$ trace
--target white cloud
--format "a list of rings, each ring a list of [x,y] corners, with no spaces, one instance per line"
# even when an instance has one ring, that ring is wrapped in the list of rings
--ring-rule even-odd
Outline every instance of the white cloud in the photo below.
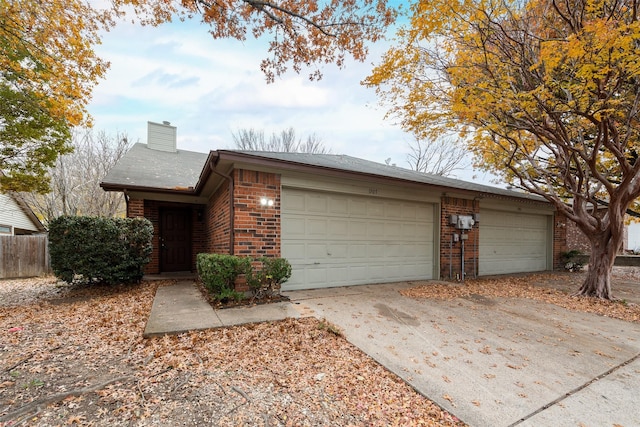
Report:
[[[267,54],[268,45],[263,41],[214,40],[207,32],[207,27],[195,22],[176,22],[156,27],[145,27],[124,23],[104,35],[103,44],[97,48],[98,54],[112,64],[106,78],[95,90],[93,100],[89,107],[97,129],[109,132],[126,132],[132,140],[146,141],[146,121],[169,121],[178,128],[178,144],[181,149],[204,152],[220,148],[233,148],[231,133],[243,128],[257,128],[271,134],[292,126],[300,137],[315,132],[334,153],[347,154],[380,162],[390,157],[399,166],[406,166],[407,143],[412,139],[391,122],[383,119],[384,109],[378,108],[374,91],[359,84],[386,48],[382,43],[372,47],[373,56],[365,63],[349,62],[344,70],[328,64],[323,70],[324,78],[318,82],[309,82],[304,71],[299,75],[290,72],[268,85],[260,69],[260,62]]]

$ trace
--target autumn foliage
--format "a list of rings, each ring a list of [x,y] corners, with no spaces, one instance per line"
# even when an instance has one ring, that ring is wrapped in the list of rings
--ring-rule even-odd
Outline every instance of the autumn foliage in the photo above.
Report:
[[[375,88],[390,108],[389,114],[399,118],[404,128],[421,138],[433,138],[453,132],[466,138],[479,166],[504,177],[505,181],[547,199],[559,213],[575,223],[591,242],[590,269],[579,294],[611,299],[610,277],[614,259],[622,244],[624,215],[640,195],[639,163],[640,137],[639,105],[640,97],[640,69],[637,65],[640,33],[636,0],[615,1],[599,0],[558,2],[554,0],[504,1],[455,0],[451,1],[419,1],[413,6],[410,24],[399,32],[397,47],[392,48],[364,83]]]
[[[43,192],[47,190],[46,168],[54,165],[57,154],[71,151],[67,143],[70,136],[69,128],[87,121],[86,108],[93,88],[106,71],[107,63],[96,56],[93,47],[99,43],[99,30],[105,22],[106,16],[102,15],[80,0],[38,2],[31,0],[0,0],[0,90],[2,94],[2,106],[0,112],[3,126],[0,130],[0,169],[4,171],[6,176],[0,180],[0,186],[13,190],[34,190]]]
[[[78,0],[55,0],[43,2],[32,0],[0,0],[0,87],[4,108],[0,108],[0,169],[6,173],[0,180],[0,186],[7,190],[48,192],[49,183],[45,171],[54,165],[57,155],[72,151],[68,142],[71,127],[90,124],[90,118],[86,109],[94,87],[106,72],[109,63],[95,54],[94,47],[101,42],[102,31],[107,30],[125,16],[143,24],[158,25],[177,19],[199,19],[207,25],[213,38],[231,38],[243,41],[248,37],[268,39],[267,57],[262,60],[261,68],[269,82],[291,69],[297,72],[309,72],[310,79],[320,79],[322,64],[334,63],[342,68],[348,56],[361,62],[366,58],[369,44],[380,40],[386,28],[395,20],[396,11],[383,0],[333,0],[326,2],[315,0],[296,1],[286,0],[227,0],[216,2],[197,0],[172,1],[158,0],[112,0],[106,9],[98,9],[95,3]]]
[[[198,17],[208,28],[214,39],[229,38],[245,41],[248,37],[260,38],[269,37],[268,55],[260,64],[269,82],[283,74],[290,68],[299,73],[305,68],[316,66],[309,74],[310,79],[319,79],[322,74],[317,65],[332,63],[342,67],[348,56],[363,62],[368,52],[367,44],[379,41],[384,34],[384,29],[395,21],[396,10],[384,0],[332,0],[323,2],[318,0],[228,0],[216,2],[197,0],[185,0],[181,2],[169,2],[162,0],[114,0],[114,8],[122,13],[128,6],[132,7],[145,24],[158,25],[174,18],[187,19]]]

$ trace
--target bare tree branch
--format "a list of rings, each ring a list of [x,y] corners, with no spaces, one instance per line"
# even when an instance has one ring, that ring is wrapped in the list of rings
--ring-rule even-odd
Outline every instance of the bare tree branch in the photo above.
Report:
[[[406,157],[411,169],[419,172],[428,173],[441,176],[448,176],[457,170],[461,170],[470,165],[466,158],[465,160],[466,152],[464,147],[458,140],[451,138],[444,138],[431,142],[427,142],[416,138],[413,142],[409,144],[410,152]]]
[[[308,136],[305,140],[299,139],[296,135],[295,129],[291,127],[278,133],[273,133],[268,141],[263,130],[257,130],[253,128],[248,128],[240,129],[231,135],[237,148],[246,151],[290,152],[299,153],[329,154],[331,150],[324,146],[321,138],[315,132]]]

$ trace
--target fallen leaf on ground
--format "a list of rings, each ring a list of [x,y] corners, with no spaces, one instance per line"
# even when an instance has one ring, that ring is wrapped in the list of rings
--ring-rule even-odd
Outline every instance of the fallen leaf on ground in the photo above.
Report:
[[[61,284],[52,278],[0,281],[0,387],[3,403],[0,407],[0,424],[57,425],[67,422],[71,425],[221,425],[283,426],[288,425],[366,425],[375,426],[398,425],[462,426],[462,422],[418,393],[399,378],[385,369],[340,336],[330,332],[314,318],[292,319],[146,339],[142,336],[156,289],[173,282],[144,282],[140,285],[80,288]],[[8,330],[19,326],[24,329],[16,333]]]

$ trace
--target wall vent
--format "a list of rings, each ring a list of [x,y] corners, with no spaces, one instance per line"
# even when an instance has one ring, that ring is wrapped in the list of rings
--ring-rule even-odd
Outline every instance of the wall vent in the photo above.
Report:
[[[160,151],[171,152],[177,152],[177,128],[170,125],[170,122],[165,121],[161,124],[152,122],[148,122],[147,145],[148,148]]]

